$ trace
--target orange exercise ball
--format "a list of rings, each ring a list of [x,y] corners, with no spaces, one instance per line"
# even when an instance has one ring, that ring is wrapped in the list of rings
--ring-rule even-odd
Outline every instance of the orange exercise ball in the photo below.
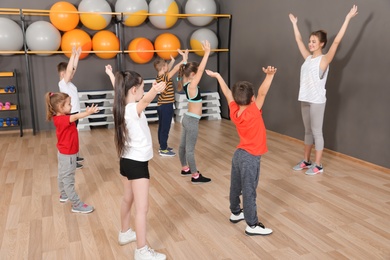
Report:
[[[166,60],[170,60],[171,56],[175,58],[178,54],[177,49],[180,49],[181,46],[180,41],[174,34],[170,33],[163,33],[158,36],[155,40],[154,47],[156,51],[158,56]]]
[[[128,48],[129,51],[137,51],[135,52],[129,52],[130,57],[135,63],[142,64],[149,62],[153,57],[154,56],[154,52],[142,52],[145,51],[153,51],[154,49],[152,42],[146,38],[140,37],[132,40],[129,45]]]
[[[75,30],[68,31],[63,34],[61,41],[61,47],[62,51],[70,51],[70,53],[65,53],[66,56],[69,57],[71,56],[71,52],[73,47],[77,48],[81,47],[82,51],[91,51],[92,47],[92,43],[91,38],[86,32],[80,29],[73,29]],[[81,53],[79,59],[83,59],[88,56],[89,53]]]
[[[71,13],[73,12],[77,12],[77,11],[76,7],[72,4],[67,2],[57,2],[51,7],[49,17],[50,17],[50,21],[58,30],[63,31],[69,31],[75,29],[79,22],[79,14],[77,13]]]
[[[119,51],[120,46],[118,37],[112,32],[107,30],[97,32],[93,37],[92,40],[92,45],[93,51]],[[117,53],[113,52],[99,52],[94,54],[100,58],[105,59],[110,59],[116,56]]]

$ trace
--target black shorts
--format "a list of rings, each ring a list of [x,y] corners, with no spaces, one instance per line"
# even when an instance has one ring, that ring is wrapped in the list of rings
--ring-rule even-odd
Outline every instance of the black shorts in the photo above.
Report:
[[[137,161],[125,158],[120,158],[120,174],[125,177],[129,180],[139,179],[143,178],[150,179],[149,171],[148,166],[148,161],[144,162]]]

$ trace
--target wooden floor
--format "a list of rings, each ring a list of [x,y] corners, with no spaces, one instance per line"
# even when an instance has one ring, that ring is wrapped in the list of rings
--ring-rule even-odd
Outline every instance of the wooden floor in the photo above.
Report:
[[[258,212],[260,220],[275,231],[268,237],[249,237],[244,234],[246,223],[231,224],[228,219],[230,214],[228,200],[231,158],[238,140],[235,129],[230,121],[202,121],[200,123],[200,133],[196,149],[196,156],[199,169],[206,176],[212,178],[212,182],[204,185],[191,185],[189,177],[180,177],[180,165],[178,156],[172,158],[160,157],[157,153],[150,163],[151,178],[150,199],[150,210],[148,216],[148,243],[155,249],[166,254],[169,259],[181,260],[250,259],[390,259],[390,170],[363,163],[348,157],[329,152],[324,153],[325,174],[317,176],[307,176],[302,172],[295,172],[290,168],[302,157],[302,144],[298,141],[269,132],[268,137],[269,152],[262,158],[260,183],[258,189]],[[58,202],[56,144],[55,131],[41,132],[34,136],[30,132],[21,138],[16,134],[0,134],[0,259],[133,259],[134,243],[123,246],[118,246],[117,239],[120,222],[119,213],[122,191],[112,129],[94,129],[90,131],[80,132],[81,154],[85,159],[84,168],[76,172],[77,189],[81,199],[97,208],[94,212],[86,215],[71,213],[70,203],[62,204]],[[180,139],[180,123],[175,123],[172,127],[169,144],[177,150]],[[150,124],[155,151],[157,151],[157,124]]]

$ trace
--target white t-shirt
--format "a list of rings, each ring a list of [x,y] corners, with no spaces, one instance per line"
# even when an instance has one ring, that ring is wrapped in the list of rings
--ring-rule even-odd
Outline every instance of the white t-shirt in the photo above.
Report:
[[[128,140],[126,141],[124,155],[123,153],[122,158],[145,162],[153,158],[152,139],[146,116],[143,111],[139,117],[136,109],[137,103],[130,103],[126,105],[125,112],[125,119],[126,125],[128,132]]]
[[[300,87],[298,100],[313,103],[321,104],[326,102],[326,91],[325,87],[329,69],[329,65],[325,72],[321,73],[320,68],[320,64],[323,54],[313,59],[311,54],[306,59],[301,68],[300,83]]]
[[[71,103],[72,107],[71,112],[72,113],[80,112],[80,104],[77,87],[71,82],[66,83],[64,79],[63,79],[58,83],[60,91],[61,92],[68,94],[71,98]]]

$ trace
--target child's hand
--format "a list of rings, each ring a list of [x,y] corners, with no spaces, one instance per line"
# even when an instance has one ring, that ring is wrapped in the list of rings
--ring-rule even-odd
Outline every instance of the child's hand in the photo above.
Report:
[[[171,62],[175,62],[175,58],[171,55],[170,54]]]
[[[354,17],[358,14],[357,10],[357,6],[355,5],[354,4],[350,11],[347,15],[346,18],[349,19],[353,18]]]
[[[183,62],[184,63],[185,61],[185,64],[188,60],[188,57],[189,51],[187,48],[184,52],[179,49],[178,48],[178,53],[182,56]]]
[[[87,106],[86,109],[86,111],[89,115],[94,113],[98,113],[99,111],[98,105],[96,104],[92,104],[91,107]]]
[[[294,16],[294,15],[290,13],[289,15],[290,21],[294,24],[296,24],[298,22],[298,18]]]
[[[268,66],[267,68],[262,67],[264,68],[262,68],[263,72],[267,74],[268,75],[274,75],[276,72],[277,70],[278,69],[272,66]]]
[[[82,52],[82,48],[80,47],[79,46],[75,52],[76,55],[79,56],[80,56],[81,52]]]
[[[109,64],[105,66],[105,72],[108,76],[109,75],[113,74],[112,70],[112,66]]]
[[[166,84],[167,83],[163,82],[156,83],[156,81],[154,81],[152,87],[153,90],[157,92],[161,92],[165,89],[166,85]]]
[[[205,70],[206,74],[210,76],[211,77],[215,78],[219,76],[217,75],[221,75],[217,72],[214,72],[210,70]]]
[[[206,53],[210,53],[211,48],[210,46],[210,42],[206,40],[202,42],[202,48],[205,52]]]

